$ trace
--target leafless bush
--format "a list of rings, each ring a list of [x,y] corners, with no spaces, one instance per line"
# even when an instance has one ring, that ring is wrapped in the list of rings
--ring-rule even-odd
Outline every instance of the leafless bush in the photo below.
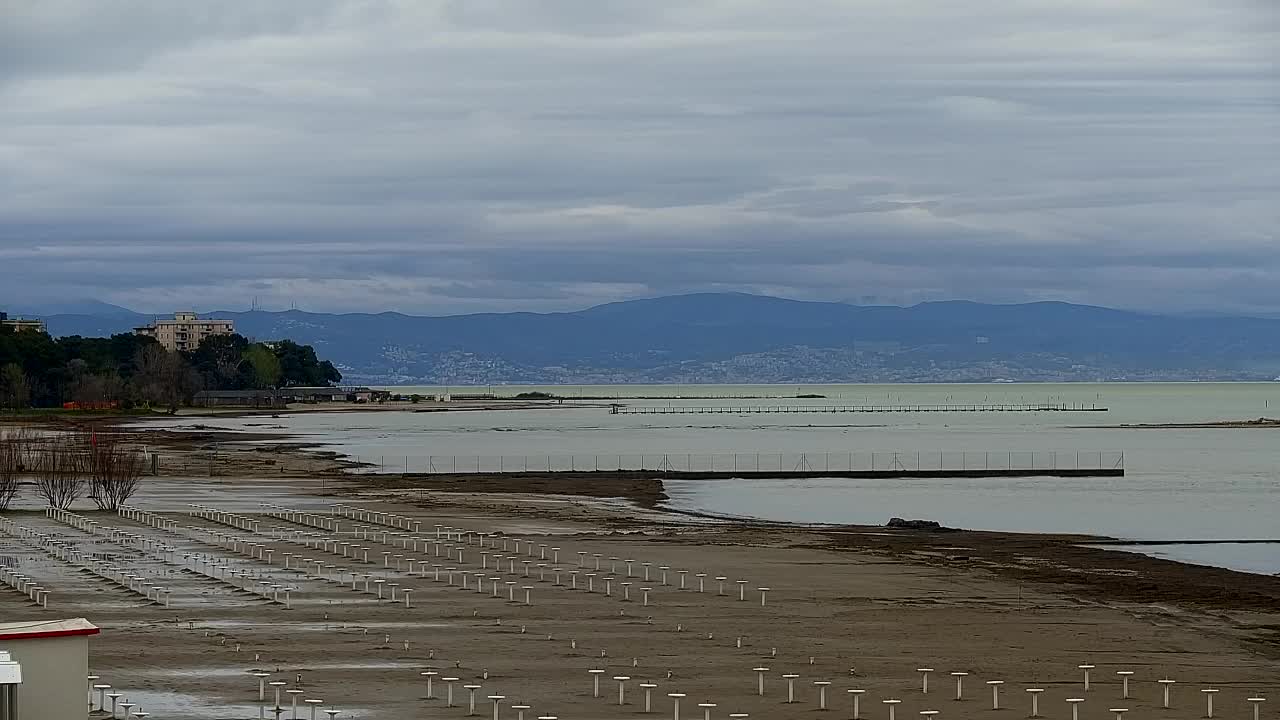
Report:
[[[37,454],[37,466],[35,474],[36,492],[53,507],[66,509],[84,494],[86,483],[86,457],[75,437],[67,436],[47,442]]]
[[[90,497],[101,510],[116,510],[138,491],[144,467],[143,454],[136,449],[127,447],[115,436],[95,436],[90,437],[87,450],[87,467],[90,485]]]
[[[0,367],[0,408],[9,408],[18,409],[27,407],[30,403],[32,392],[32,379],[18,364],[10,363]]]
[[[181,403],[193,393],[197,383],[197,375],[193,369],[187,365],[179,353],[167,350],[157,345],[149,345],[139,350],[135,360],[138,369],[132,381],[146,401],[155,405],[167,406],[171,414],[176,412]]]
[[[20,486],[21,477],[28,471],[28,460],[34,434],[27,428],[21,427],[13,430],[0,430],[0,510],[6,510],[17,493]]]

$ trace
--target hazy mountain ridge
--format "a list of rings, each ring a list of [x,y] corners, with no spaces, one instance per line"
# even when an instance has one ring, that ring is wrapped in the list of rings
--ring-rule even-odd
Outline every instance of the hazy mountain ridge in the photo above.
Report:
[[[216,312],[207,314],[234,320],[240,333],[258,339],[289,338],[314,346],[354,381],[408,384],[514,382],[773,382],[1152,379],[1271,379],[1280,374],[1280,320],[1236,317],[1175,317],[1052,302],[1011,305],[989,305],[964,301],[928,303],[905,308],[808,302],[739,294],[699,294],[612,303],[575,312],[486,314],[428,317],[392,313]],[[154,317],[115,308],[111,312],[44,315],[52,333],[98,335],[126,331]]]

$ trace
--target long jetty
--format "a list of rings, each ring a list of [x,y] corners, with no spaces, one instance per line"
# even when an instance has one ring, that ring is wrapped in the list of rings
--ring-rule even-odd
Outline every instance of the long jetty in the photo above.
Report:
[[[500,473],[477,473],[469,471],[405,473],[404,477],[418,476],[458,481],[457,489],[466,490],[466,481],[472,481],[479,477],[529,481],[534,483],[576,478],[596,481],[657,480],[676,480],[827,479],[937,479],[942,480],[992,478],[1091,478],[1125,477],[1124,467],[1110,468],[1063,468],[1053,469],[1001,468],[960,470],[956,469],[929,469],[823,470],[743,471],[679,470],[572,470],[534,471],[511,470]]]
[[[1027,452],[945,451],[925,452],[849,451],[821,452],[673,453],[570,453],[555,455],[455,455],[354,457],[356,472],[437,475],[467,477],[504,475],[548,478],[573,475],[632,477],[701,478],[756,477],[779,478],[810,477],[889,478],[900,477],[1115,477],[1124,475],[1124,452],[1115,451],[1049,451]]]
[[[615,404],[610,406],[610,414],[638,414],[642,415],[679,414],[827,414],[850,413],[978,413],[982,412],[1005,413],[1050,412],[1107,412],[1108,407],[1081,403],[985,404],[928,404],[862,405],[762,405],[722,406],[685,405],[655,406],[634,406]]]

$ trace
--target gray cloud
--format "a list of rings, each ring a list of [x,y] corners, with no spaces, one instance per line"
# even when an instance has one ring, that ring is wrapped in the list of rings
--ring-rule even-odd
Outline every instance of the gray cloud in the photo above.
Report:
[[[569,308],[628,297],[711,289],[759,291],[812,299],[1056,299],[1154,309],[1280,312],[1280,162],[1277,10],[1261,0],[1031,1],[807,3],[804,12],[767,0],[623,3],[588,0],[412,0],[174,3],[161,0],[0,0],[0,301],[91,296],[143,309],[242,307],[254,296],[268,306],[418,312]]]

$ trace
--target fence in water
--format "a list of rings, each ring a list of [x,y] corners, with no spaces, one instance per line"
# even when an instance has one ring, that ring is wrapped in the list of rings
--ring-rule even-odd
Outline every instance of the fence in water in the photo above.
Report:
[[[987,472],[993,475],[1015,473],[1032,474],[1038,471],[1080,474],[1095,471],[1099,474],[1123,474],[1125,454],[1121,451],[978,451],[848,452],[654,453],[574,453],[539,455],[407,455],[350,456],[357,464],[356,473],[474,474],[636,471],[682,473],[749,473],[753,475],[772,473],[862,473],[891,475],[904,472],[973,474]]]
[[[1095,404],[1077,403],[998,404],[992,403],[977,404],[932,404],[840,405],[760,405],[726,406],[692,405],[634,406],[615,404],[610,406],[611,414],[665,415],[670,414],[825,414],[862,413],[965,413],[1088,412],[1107,412],[1109,408]]]

